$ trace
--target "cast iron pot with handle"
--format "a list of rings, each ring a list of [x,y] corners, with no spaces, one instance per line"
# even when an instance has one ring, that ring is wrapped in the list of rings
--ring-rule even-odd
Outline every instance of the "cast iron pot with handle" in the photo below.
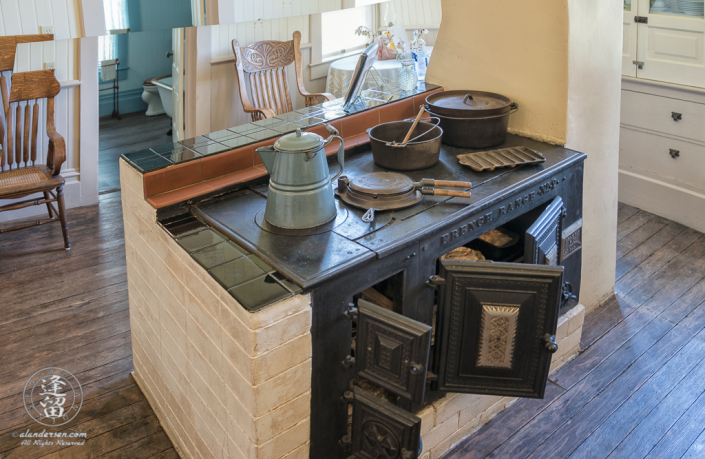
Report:
[[[426,97],[425,110],[435,117],[440,118],[440,126],[443,130],[442,143],[456,147],[473,149],[490,147],[502,144],[506,139],[508,127],[509,116],[518,110],[518,105],[506,97],[499,94],[481,91],[461,90],[436,92]]]
[[[411,134],[412,138],[405,143],[399,143],[409,131],[414,123],[413,119],[383,123],[367,130],[369,136],[374,162],[383,167],[394,170],[416,170],[431,167],[439,161],[443,131],[438,125],[440,118],[429,118],[418,123]],[[434,124],[425,121],[435,120]]]

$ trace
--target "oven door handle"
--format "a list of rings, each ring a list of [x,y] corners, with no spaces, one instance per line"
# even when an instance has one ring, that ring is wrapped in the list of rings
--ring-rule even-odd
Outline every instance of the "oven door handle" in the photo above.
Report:
[[[556,336],[549,333],[545,333],[544,338],[545,348],[548,353],[553,354],[558,351],[558,346],[555,341],[556,340]]]

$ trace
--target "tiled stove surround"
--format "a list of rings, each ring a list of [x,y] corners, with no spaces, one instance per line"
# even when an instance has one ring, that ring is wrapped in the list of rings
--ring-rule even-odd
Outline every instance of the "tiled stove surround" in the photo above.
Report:
[[[157,221],[157,208],[214,191],[201,174],[197,179],[179,176],[179,167],[198,168],[201,173],[216,156],[160,170],[170,178],[163,186],[122,159],[120,164],[134,362],[134,376],[180,455],[185,458],[303,458],[309,455],[311,400],[311,308],[309,295],[298,294],[252,312],[248,311],[196,262]],[[438,458],[514,401],[507,397],[449,394],[420,411],[423,446],[422,459]],[[556,339],[560,349],[553,355],[551,373],[578,354],[585,309],[579,304],[559,318]],[[381,108],[354,116],[353,122],[363,124],[390,121],[382,118],[392,107]],[[410,99],[394,109],[413,110]],[[346,119],[337,127],[345,137]],[[226,177],[241,172],[223,169]],[[369,127],[351,126],[348,132]],[[218,154],[224,160],[230,153]],[[248,147],[254,156],[255,145]]]

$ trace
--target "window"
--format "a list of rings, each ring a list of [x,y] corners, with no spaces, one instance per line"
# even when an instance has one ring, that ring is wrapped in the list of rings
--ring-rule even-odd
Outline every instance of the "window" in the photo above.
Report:
[[[330,57],[347,52],[364,49],[364,47],[372,41],[369,37],[362,35],[358,35],[354,32],[361,26],[366,27],[374,31],[376,27],[374,19],[374,10],[376,6],[365,6],[352,9],[347,9],[325,13],[321,14],[322,54],[323,58]]]
[[[106,26],[107,31],[120,30],[128,29],[129,25],[127,4],[127,0],[103,0],[105,16]],[[117,58],[117,35],[107,35],[99,37],[99,61]]]

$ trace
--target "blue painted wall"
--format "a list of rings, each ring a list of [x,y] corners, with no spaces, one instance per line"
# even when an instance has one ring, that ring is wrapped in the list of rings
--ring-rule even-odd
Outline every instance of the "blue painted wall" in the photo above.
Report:
[[[147,110],[147,105],[141,100],[142,86],[145,80],[171,73],[171,58],[167,58],[166,54],[172,51],[172,27],[187,27],[192,25],[190,0],[128,0],[129,17],[131,33],[119,36],[119,53],[121,57],[121,67],[128,69],[120,72],[120,112],[124,114]],[[100,116],[111,115],[113,108],[113,100],[112,91],[101,91],[100,96]],[[102,84],[101,88],[110,87],[112,83]]]

